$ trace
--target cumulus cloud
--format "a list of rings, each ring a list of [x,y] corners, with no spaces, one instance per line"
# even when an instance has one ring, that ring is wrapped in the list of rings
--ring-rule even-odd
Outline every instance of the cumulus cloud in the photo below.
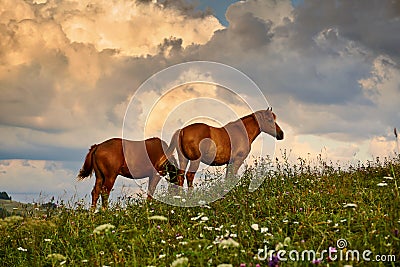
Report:
[[[125,109],[136,89],[153,74],[174,64],[194,60],[209,60],[228,64],[247,74],[260,88],[278,116],[278,121],[287,134],[285,141],[279,143],[278,149],[290,148],[296,154],[319,153],[325,145],[328,155],[342,160],[374,154],[380,149],[393,150],[392,127],[400,128],[399,100],[400,54],[398,49],[400,26],[400,9],[397,1],[373,1],[367,5],[363,1],[309,0],[293,9],[290,1],[240,1],[230,6],[225,14],[230,25],[224,28],[209,11],[201,12],[192,5],[183,1],[64,1],[44,0],[38,1],[4,0],[0,8],[0,121],[3,138],[0,142],[2,159],[14,158],[71,160],[82,157],[90,145],[113,136],[120,136]],[[181,90],[172,104],[195,97],[203,92],[228,100],[221,90],[213,88],[190,87]],[[159,95],[156,87],[141,99],[143,106],[135,107],[138,113],[145,111],[146,99],[151,100]],[[156,133],[160,123],[153,118],[151,133]],[[25,173],[23,164],[17,161],[15,169],[21,169],[21,177]],[[250,91],[245,99],[256,98]],[[169,112],[165,105],[158,112]],[[177,117],[171,125],[179,125]],[[229,104],[235,106],[235,98]]]

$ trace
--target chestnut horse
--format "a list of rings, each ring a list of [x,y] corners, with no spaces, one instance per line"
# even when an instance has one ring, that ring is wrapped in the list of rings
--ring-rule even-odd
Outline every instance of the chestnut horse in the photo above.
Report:
[[[86,156],[85,161],[78,175],[78,180],[82,180],[91,175],[94,169],[96,180],[92,193],[92,208],[95,208],[100,194],[101,195],[103,208],[107,208],[108,204],[108,198],[118,174],[128,178],[137,179],[149,177],[148,194],[148,200],[152,196],[160,179],[160,175],[164,176],[168,173],[171,179],[176,179],[177,170],[176,163],[172,165],[169,161],[165,161],[160,165],[155,165],[164,154],[168,147],[165,141],[158,138],[150,138],[143,141],[136,141],[124,140],[120,138],[113,138],[98,144],[93,145]],[[173,156],[169,160],[174,161]],[[126,163],[125,154],[128,160]]]
[[[276,116],[272,111],[272,107],[266,110],[261,110],[229,123],[224,126],[219,128],[213,127],[203,123],[196,123],[185,127],[176,131],[171,140],[170,145],[164,156],[160,159],[160,163],[166,162],[176,149],[178,153],[180,168],[176,181],[172,181],[183,187],[184,180],[184,176],[189,160],[190,164],[186,176],[188,187],[192,187],[195,174],[199,167],[200,162],[213,166],[219,166],[227,164],[226,175],[232,174],[236,175],[239,168],[250,152],[252,143],[262,131],[274,137],[278,140],[283,140],[284,133],[276,122]]]

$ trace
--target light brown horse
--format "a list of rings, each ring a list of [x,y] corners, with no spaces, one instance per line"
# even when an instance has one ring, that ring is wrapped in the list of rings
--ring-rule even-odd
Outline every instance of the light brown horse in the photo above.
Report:
[[[160,179],[160,175],[162,176],[169,175],[170,179],[176,180],[177,170],[176,163],[172,164],[168,161],[163,161],[161,165],[157,165],[160,159],[165,156],[164,152],[168,147],[165,141],[158,138],[150,138],[143,141],[132,141],[119,138],[113,138],[98,144],[93,145],[86,156],[85,161],[78,175],[78,180],[82,180],[91,175],[94,169],[96,180],[92,193],[92,208],[95,208],[100,194],[101,195],[103,208],[107,208],[108,204],[108,198],[118,174],[128,178],[137,179],[149,177],[148,194],[150,200]],[[128,164],[126,161],[125,156],[128,158]],[[175,161],[171,156],[170,160]]]
[[[283,140],[284,133],[276,122],[276,116],[272,111],[272,107],[266,110],[261,110],[229,123],[224,126],[219,128],[213,127],[203,123],[196,123],[185,127],[175,132],[172,138],[168,149],[165,156],[160,159],[160,164],[166,162],[176,149],[178,153],[180,168],[177,178],[177,184],[183,186],[184,180],[184,176],[189,160],[190,164],[186,176],[188,187],[192,187],[195,174],[199,167],[200,162],[213,166],[219,166],[227,164],[226,175],[232,174],[236,174],[239,168],[250,152],[252,143],[262,131],[274,137],[278,140]]]

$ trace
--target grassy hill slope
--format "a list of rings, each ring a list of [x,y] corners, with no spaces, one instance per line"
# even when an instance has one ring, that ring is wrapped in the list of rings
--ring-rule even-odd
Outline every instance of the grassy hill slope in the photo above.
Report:
[[[225,264],[236,266],[312,266],[316,264],[334,266],[376,266],[378,258],[386,261],[386,266],[398,266],[400,259],[400,202],[399,198],[400,174],[400,158],[390,161],[369,163],[362,165],[350,167],[345,171],[339,166],[321,161],[316,167],[307,166],[301,159],[298,164],[281,163],[272,171],[264,172],[267,178],[259,189],[252,193],[248,191],[249,181],[256,172],[249,170],[243,176],[239,184],[222,199],[201,207],[187,208],[170,206],[157,201],[150,202],[133,200],[125,205],[115,204],[108,210],[95,213],[87,210],[78,203],[73,209],[61,207],[46,215],[32,215],[25,217],[10,217],[0,221],[0,257],[2,266],[56,266],[65,264],[71,266],[214,266]],[[280,250],[286,253],[266,255],[269,250]]]

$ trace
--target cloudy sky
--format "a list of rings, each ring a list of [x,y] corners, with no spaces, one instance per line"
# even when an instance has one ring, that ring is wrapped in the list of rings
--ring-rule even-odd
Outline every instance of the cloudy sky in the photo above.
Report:
[[[244,73],[255,82],[277,114],[279,123],[285,132],[285,140],[277,143],[275,154],[279,157],[286,148],[294,162],[298,156],[314,158],[321,153],[324,158],[334,161],[349,162],[370,160],[377,156],[390,156],[399,151],[393,133],[393,127],[400,127],[400,1],[328,0],[281,1],[265,0],[232,1],[188,0],[118,0],[114,1],[102,0],[0,0],[0,191],[7,191],[18,200],[18,193],[27,193],[59,196],[88,194],[93,184],[93,179],[77,184],[75,177],[90,146],[114,136],[121,136],[124,116],[132,97],[140,86],[154,74],[176,64],[197,60],[218,62],[231,66]],[[186,89],[182,88],[177,91],[175,100],[212,91],[218,96],[218,89],[196,86]],[[120,177],[117,188],[133,185],[131,181]],[[144,106],[152,96],[151,91],[141,99]],[[246,98],[258,97],[250,92]]]

